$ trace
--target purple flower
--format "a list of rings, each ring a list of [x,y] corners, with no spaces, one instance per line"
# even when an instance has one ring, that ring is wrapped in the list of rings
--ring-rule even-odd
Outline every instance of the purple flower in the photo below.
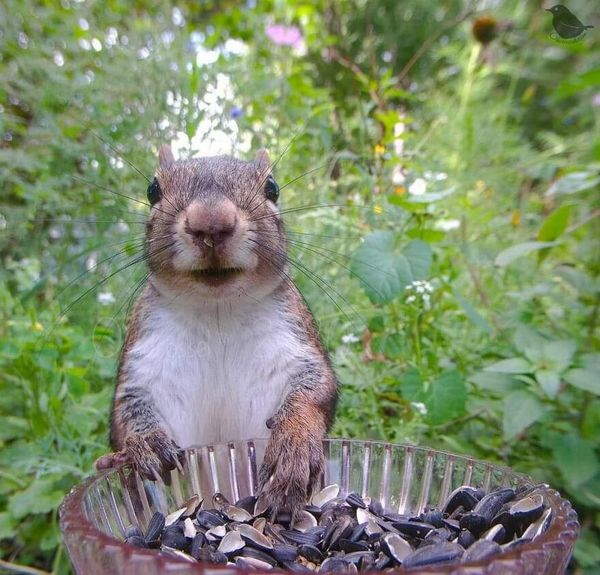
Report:
[[[295,26],[289,26],[277,24],[271,24],[267,26],[265,31],[268,38],[275,44],[281,46],[288,46],[297,47],[301,45],[303,41],[303,37],[300,29]]]
[[[233,107],[232,107],[230,112],[231,118],[236,119],[240,118],[244,113],[243,109],[239,107],[235,106]]]

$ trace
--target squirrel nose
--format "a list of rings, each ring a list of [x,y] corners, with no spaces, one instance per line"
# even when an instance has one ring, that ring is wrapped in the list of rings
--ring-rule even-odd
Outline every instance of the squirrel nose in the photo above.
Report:
[[[203,247],[214,247],[224,242],[233,235],[237,224],[237,215],[235,205],[229,200],[224,200],[217,203],[209,203],[194,202],[188,207],[186,215],[186,231]]]

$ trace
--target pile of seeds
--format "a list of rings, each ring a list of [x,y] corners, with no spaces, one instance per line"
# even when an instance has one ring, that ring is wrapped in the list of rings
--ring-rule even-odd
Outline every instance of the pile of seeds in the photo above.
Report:
[[[281,513],[272,519],[252,495],[232,504],[221,494],[214,494],[211,508],[201,508],[203,501],[197,495],[188,500],[183,507],[166,516],[155,511],[145,533],[135,526],[128,528],[125,541],[138,547],[159,549],[163,553],[188,560],[231,565],[251,570],[281,568],[299,572],[354,572],[372,570],[383,570],[401,565],[408,568],[445,563],[479,561],[532,540],[548,529],[552,519],[551,509],[546,507],[537,486],[499,489],[488,493],[472,486],[460,486],[451,493],[441,509],[429,509],[417,516],[402,515],[384,508],[377,500],[351,493],[341,498],[339,486],[334,484],[326,487],[314,496],[309,504],[292,520],[289,514]]]

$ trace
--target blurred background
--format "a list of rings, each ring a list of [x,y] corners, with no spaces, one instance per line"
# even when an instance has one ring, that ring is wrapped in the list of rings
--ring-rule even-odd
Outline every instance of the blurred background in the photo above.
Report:
[[[537,1],[311,0],[167,2],[163,1],[3,0],[0,17],[0,547],[4,570],[17,563],[53,573],[70,572],[57,527],[57,507],[69,488],[90,473],[94,459],[106,451],[108,414],[126,313],[146,274],[142,255],[147,177],[152,177],[159,145],[170,141],[179,157],[232,153],[249,159],[260,146],[270,149],[289,233],[292,272],[315,314],[343,385],[335,435],[429,445],[509,465],[557,488],[575,503],[583,528],[571,570],[581,574],[600,573],[600,355],[598,351],[600,134],[600,20],[592,2],[572,1],[568,6],[590,29],[573,39],[562,39],[553,28],[549,5]]]

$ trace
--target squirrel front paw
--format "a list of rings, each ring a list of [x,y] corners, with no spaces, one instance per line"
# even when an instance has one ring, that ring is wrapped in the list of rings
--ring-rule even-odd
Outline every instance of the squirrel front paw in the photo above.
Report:
[[[294,514],[301,509],[311,494],[324,469],[325,462],[321,437],[298,437],[294,432],[287,432],[280,428],[275,428],[267,446],[265,456],[259,474],[260,500],[275,514],[282,510]]]
[[[102,456],[96,461],[95,466],[98,470],[117,466],[122,463],[130,463],[137,472],[144,478],[155,479],[160,475],[167,482],[169,478],[168,472],[176,467],[182,468],[185,460],[184,454],[180,447],[161,430],[156,430],[146,433],[132,433],[125,437],[123,450]]]

